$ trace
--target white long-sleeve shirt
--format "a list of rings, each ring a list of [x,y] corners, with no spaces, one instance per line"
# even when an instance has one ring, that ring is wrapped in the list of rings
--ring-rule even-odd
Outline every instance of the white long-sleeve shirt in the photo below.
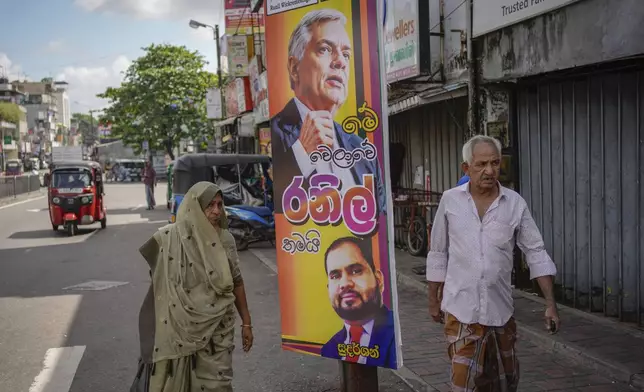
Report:
[[[543,276],[556,275],[556,268],[545,248],[543,240],[524,199],[517,193],[500,185],[499,197],[493,202],[481,220],[469,190],[469,182],[443,193],[432,227],[430,250],[427,257],[426,279],[432,282],[444,282],[442,310],[455,316],[461,323],[470,324],[477,323],[489,326],[504,326],[513,314],[511,275],[513,267],[513,251],[515,244],[525,253],[531,279]]]

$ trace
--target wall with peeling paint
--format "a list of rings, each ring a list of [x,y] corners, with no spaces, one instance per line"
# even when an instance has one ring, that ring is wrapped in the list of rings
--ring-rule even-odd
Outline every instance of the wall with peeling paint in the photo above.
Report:
[[[580,2],[489,34],[480,39],[482,76],[485,81],[495,81],[512,79],[633,56],[644,54],[644,8],[642,0],[584,0]]]

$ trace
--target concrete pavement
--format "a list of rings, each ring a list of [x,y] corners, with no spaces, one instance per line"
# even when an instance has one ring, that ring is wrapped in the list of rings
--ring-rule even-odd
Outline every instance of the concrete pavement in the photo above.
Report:
[[[49,222],[46,199],[32,200],[0,209],[0,391],[25,392],[124,392],[133,380],[138,354],[138,310],[149,284],[148,268],[136,249],[167,221],[167,210],[162,206],[153,211],[145,211],[143,186],[139,184],[107,184],[108,227],[104,230],[97,229],[98,225],[81,230],[80,235],[70,238],[63,233],[54,233]],[[280,323],[276,274],[261,264],[250,252],[242,252],[241,262],[255,328],[255,346],[249,355],[236,350],[234,362],[236,391],[306,392],[339,391],[337,362],[283,351],[280,347]],[[409,391],[408,387],[390,372],[381,371],[382,392]],[[157,202],[165,201],[165,185],[156,190]],[[237,346],[241,347],[238,335]]]
[[[403,346],[403,368],[396,374],[417,392],[449,391],[449,363],[442,325],[431,322],[428,313],[428,306],[425,291],[420,292],[402,282],[398,286],[398,297]],[[520,392],[552,391],[571,392],[624,392],[637,390],[613,378],[600,376],[593,368],[582,365],[578,362],[552,352],[549,348],[533,343],[520,330],[519,335],[518,352],[521,370]],[[260,248],[256,247],[250,250],[263,262],[275,271],[276,250],[266,247]],[[576,328],[572,321],[563,319],[563,328]],[[397,263],[404,261],[397,258]]]

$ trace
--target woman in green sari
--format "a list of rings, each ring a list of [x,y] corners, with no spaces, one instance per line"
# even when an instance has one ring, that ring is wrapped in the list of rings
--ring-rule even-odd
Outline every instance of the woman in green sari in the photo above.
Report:
[[[177,221],[160,229],[139,249],[151,268],[152,284],[141,309],[139,324],[141,347],[141,356],[138,373],[130,392],[232,392],[232,355],[234,343],[235,306],[241,319],[243,348],[246,353],[252,348],[253,337],[250,317],[234,239],[227,229],[227,220],[224,210],[222,194],[217,186],[208,182],[201,182],[194,185],[186,194],[177,213]]]

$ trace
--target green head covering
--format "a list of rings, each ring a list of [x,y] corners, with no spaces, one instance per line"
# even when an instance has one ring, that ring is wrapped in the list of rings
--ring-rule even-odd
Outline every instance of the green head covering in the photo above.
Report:
[[[153,361],[177,358],[190,355],[204,348],[233,306],[235,298],[233,292],[234,285],[227,252],[226,232],[215,229],[205,215],[204,210],[221,190],[215,185],[207,182],[198,182],[186,194],[178,210],[176,223],[161,228],[154,237],[160,248],[155,256],[155,267],[152,272],[156,316]],[[225,231],[227,224],[227,220],[223,212],[219,227]]]
[[[196,217],[192,215],[193,210],[189,211],[191,203],[185,204],[188,199],[195,200],[203,213],[209,204],[210,204],[217,194],[221,194],[222,192],[218,186],[211,182],[201,181],[192,186],[186,194],[177,212],[177,223],[183,220],[196,220]],[[228,223],[225,211],[222,211],[219,227],[223,229],[228,229]]]

